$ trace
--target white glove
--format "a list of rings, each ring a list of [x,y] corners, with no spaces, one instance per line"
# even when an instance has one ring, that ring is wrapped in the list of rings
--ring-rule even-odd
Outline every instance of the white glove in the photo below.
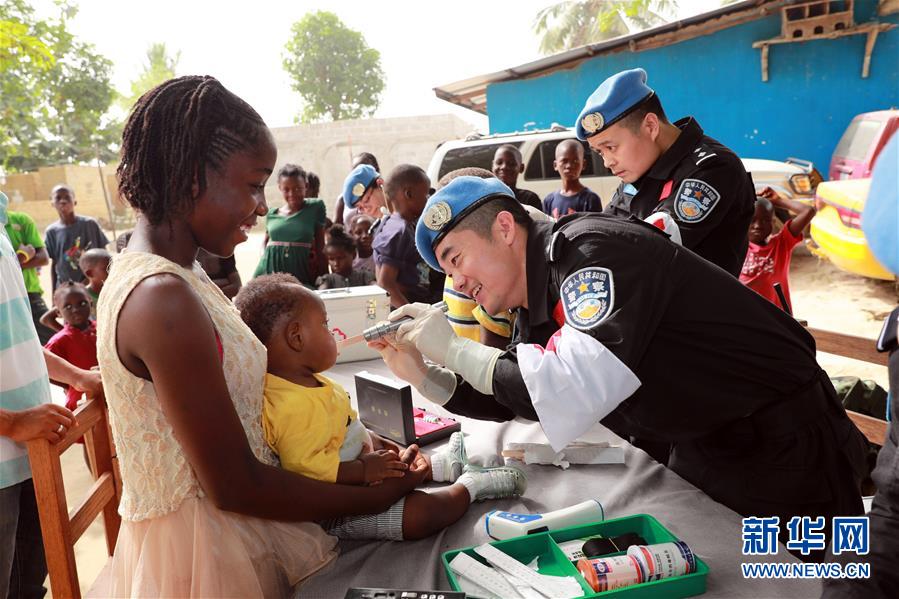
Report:
[[[415,319],[399,327],[396,336],[399,344],[413,344],[424,356],[433,361],[444,365],[452,371],[460,375],[481,393],[493,394],[493,373],[496,361],[503,352],[499,350],[456,335],[446,318],[443,311],[425,304],[418,303],[404,306],[390,314],[389,319],[394,320],[409,315]]]
[[[451,370],[434,365],[428,365],[426,376],[418,385],[414,385],[421,395],[435,403],[442,406],[448,402],[456,390],[457,382],[456,376]]]
[[[434,362],[445,365],[449,347],[452,341],[456,336],[443,311],[423,303],[406,304],[388,315],[389,320],[394,321],[404,317],[410,317],[415,319],[400,326],[396,334],[397,341],[400,345],[409,344],[414,345],[425,357]]]
[[[423,396],[439,405],[443,405],[448,402],[455,390],[457,382],[455,374],[446,369],[436,366],[425,364],[421,354],[413,345],[409,344],[396,346],[385,339],[383,346],[379,351],[386,364],[395,375],[413,385]]]

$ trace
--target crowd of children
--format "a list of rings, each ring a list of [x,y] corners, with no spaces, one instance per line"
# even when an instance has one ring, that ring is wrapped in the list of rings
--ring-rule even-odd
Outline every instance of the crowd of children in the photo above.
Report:
[[[307,174],[301,183],[302,167],[287,164],[279,171],[278,186],[285,206],[270,209],[266,224],[265,251],[254,276],[278,272],[291,274],[310,288],[327,289],[377,284],[389,293],[391,306],[395,308],[411,302],[435,303],[444,295],[444,276],[426,266],[415,246],[414,227],[433,188],[430,179],[419,165],[399,164],[385,178],[380,174],[377,157],[364,151],[353,158],[351,170],[344,181],[342,193],[336,202],[333,220],[327,219],[319,208],[319,200],[311,198],[309,190],[318,193],[318,178]],[[558,146],[554,165],[562,180],[562,188],[541,200],[534,192],[517,186],[518,178],[525,168],[521,154],[515,145],[502,145],[495,151],[491,171],[479,169],[485,176],[498,178],[511,188],[521,203],[532,210],[556,217],[578,211],[601,210],[599,197],[579,182],[584,163],[582,144],[563,141]],[[315,229],[322,227],[322,242],[319,246],[318,235],[309,230],[287,229],[284,224],[309,206],[315,206]],[[503,315],[496,315],[493,330],[509,331],[508,319]]]

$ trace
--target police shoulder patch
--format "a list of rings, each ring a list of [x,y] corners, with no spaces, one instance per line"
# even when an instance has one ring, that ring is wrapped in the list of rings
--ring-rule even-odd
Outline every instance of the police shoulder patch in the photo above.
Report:
[[[587,330],[591,329],[603,321],[611,312],[614,305],[614,286],[612,273],[609,269],[601,267],[589,267],[578,270],[567,277],[563,282],[560,289],[561,303],[566,322],[577,330]]]
[[[685,179],[681,183],[675,196],[674,203],[675,216],[682,222],[689,223],[698,223],[705,219],[712,211],[720,200],[720,195],[714,187],[699,179]]]
[[[704,145],[701,145],[694,149],[694,161],[697,166],[718,155],[712,149]]]

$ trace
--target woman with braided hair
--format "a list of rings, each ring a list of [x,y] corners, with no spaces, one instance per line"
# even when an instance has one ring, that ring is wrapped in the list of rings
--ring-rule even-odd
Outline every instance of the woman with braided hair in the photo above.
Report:
[[[263,436],[261,415],[267,352],[230,303],[194,260],[199,248],[219,256],[230,256],[257,220],[268,212],[262,190],[275,165],[276,151],[271,134],[257,112],[213,78],[193,76],[170,80],[143,95],[135,106],[125,126],[118,175],[122,194],[140,214],[126,252],[116,255],[98,307],[98,354],[123,483],[120,511],[123,520],[109,576],[95,589],[100,596],[239,597],[281,596],[335,558],[335,541],[313,522],[343,514],[380,513],[419,484],[425,475],[412,467],[405,476],[374,487],[343,486],[312,480],[277,467]]]

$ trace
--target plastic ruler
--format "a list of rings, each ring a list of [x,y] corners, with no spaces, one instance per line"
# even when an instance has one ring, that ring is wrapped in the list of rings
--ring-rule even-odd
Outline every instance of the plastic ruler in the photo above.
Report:
[[[456,574],[468,579],[495,596],[505,599],[523,599],[500,573],[493,569],[484,565],[463,552],[456,555],[449,563],[450,567]]]
[[[475,551],[492,565],[523,581],[546,596],[555,599],[575,599],[580,597],[585,593],[574,577],[558,577],[539,574],[488,543],[474,548]]]
[[[506,572],[498,569],[499,573],[504,576],[507,580],[524,599],[548,599],[545,595],[529,585],[529,584]]]
[[[470,599],[502,599],[477,584],[468,578],[462,575],[458,575],[457,581],[460,590],[464,592],[465,596]]]

